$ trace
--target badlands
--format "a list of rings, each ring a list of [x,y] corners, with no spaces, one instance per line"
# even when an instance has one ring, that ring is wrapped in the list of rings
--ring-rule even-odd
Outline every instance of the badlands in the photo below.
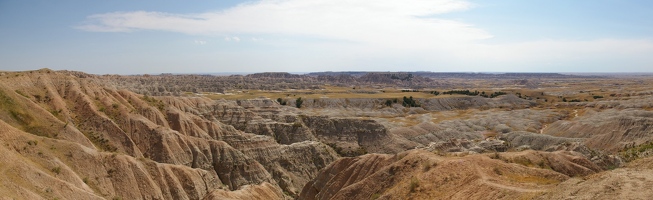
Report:
[[[653,191],[653,76],[632,74],[569,75],[552,73],[507,73],[503,74],[408,72],[319,72],[306,74],[264,73],[225,76],[164,74],[156,75],[95,75],[82,72],[43,70],[0,73],[0,199],[386,199],[651,199]]]

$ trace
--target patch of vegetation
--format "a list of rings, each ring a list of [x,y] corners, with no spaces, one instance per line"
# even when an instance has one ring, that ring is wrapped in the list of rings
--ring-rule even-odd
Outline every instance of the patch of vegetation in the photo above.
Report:
[[[493,168],[493,172],[498,175],[503,175],[503,172],[497,168],[495,168],[497,167]]]
[[[36,146],[38,143],[38,141],[34,140],[30,140],[26,143],[29,143],[27,144],[31,146],[32,145]]]
[[[525,166],[529,167],[534,166],[532,162],[529,160],[525,158],[519,157],[512,159],[512,162],[515,163]]]
[[[542,160],[536,163],[539,168],[553,170],[551,167],[551,165],[549,161],[547,160]]]
[[[417,103],[413,98],[411,95],[408,99],[405,95],[403,98],[402,106],[403,105],[405,107],[421,107],[421,105],[417,104]]]
[[[365,148],[361,146],[362,147],[360,147],[354,151],[355,155],[355,156],[364,155],[368,153],[369,152],[365,149],[367,148]]]
[[[419,179],[415,178],[417,177],[412,177],[410,181],[409,190],[410,194],[411,193],[415,192],[417,188],[418,188],[420,184]]]
[[[87,132],[89,133],[84,133],[94,144],[96,146],[100,149],[105,151],[112,152],[116,152],[118,148],[111,144],[109,140],[104,138],[102,134],[97,133],[93,132]]]
[[[451,91],[446,91],[441,94],[450,94],[448,95],[458,94],[472,96],[478,96],[480,94],[479,91],[470,92],[469,90],[449,90]]]
[[[6,108],[15,105],[15,103],[12,98],[11,98],[5,94],[3,90],[0,90],[0,105]]]
[[[62,169],[58,166],[51,169],[51,170],[53,173],[60,174],[61,170]]]
[[[35,95],[33,95],[33,96],[37,102],[41,102],[42,100],[42,99],[41,95],[37,94]]]
[[[494,152],[492,155],[491,153],[489,157],[492,159],[501,159],[501,157],[499,153],[498,152]]]
[[[646,157],[649,155],[653,154],[653,141],[650,142],[641,144],[637,146],[634,146],[634,144],[629,148],[624,149],[620,154],[621,154],[624,159],[628,162],[639,158]]]
[[[26,125],[30,124],[33,120],[33,117],[30,115],[26,113],[11,109],[13,110],[9,110],[11,117],[16,120],[16,121],[22,125]]]
[[[335,144],[336,143],[327,143],[327,145],[331,147],[331,148],[335,150],[338,155],[343,156],[341,152],[342,152],[343,149]]]
[[[495,92],[489,95],[485,94],[484,90],[480,95],[480,96],[488,98],[494,98],[502,95],[506,95],[507,93],[499,91],[500,92]]]
[[[388,107],[392,106],[393,102],[392,100],[388,99],[387,99],[384,104],[384,105]]]
[[[287,101],[285,101],[285,100],[281,98],[277,98],[277,102],[281,105],[287,105]]]
[[[144,95],[141,99],[148,103],[150,105],[154,107],[155,107],[161,111],[163,111],[165,107],[165,103],[164,105],[163,101],[157,99],[153,97],[149,97],[148,95]]]
[[[300,97],[296,99],[295,103],[297,108],[301,108],[301,107],[303,103],[303,101],[301,97]]]
[[[16,93],[24,97],[29,98],[28,96],[21,91],[19,90],[15,90]]]
[[[58,117],[59,115],[62,111],[61,109],[57,110],[51,110],[50,112],[53,116]]]
[[[422,168],[424,172],[427,172],[428,171],[433,167],[437,166],[437,163],[432,162],[428,160],[422,162]]]
[[[3,104],[0,104],[0,109],[8,111],[9,116],[16,122],[18,126],[22,127],[23,131],[39,136],[50,137],[49,132],[43,126],[38,123],[33,116],[29,114],[24,110],[16,106],[16,104],[12,99],[7,96],[0,90],[0,102]]]
[[[346,157],[353,157],[367,154],[368,152],[365,147],[360,147],[354,150],[351,150],[352,149],[348,148],[350,150],[345,150],[344,148],[337,146],[337,144],[333,143],[327,143],[327,145],[334,149],[339,156]]]
[[[115,169],[108,169],[107,171],[108,177],[112,177],[116,171]]]

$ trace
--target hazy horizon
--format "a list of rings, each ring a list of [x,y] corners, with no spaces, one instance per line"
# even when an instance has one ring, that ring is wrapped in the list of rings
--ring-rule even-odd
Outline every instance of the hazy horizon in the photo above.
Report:
[[[387,73],[414,73],[418,72],[425,73],[457,73],[480,74],[502,74],[517,73],[536,74],[540,73],[544,74],[548,73],[568,75],[589,76],[653,76],[653,72],[517,72],[519,71],[512,72],[472,71],[317,71],[303,72],[281,71],[270,71],[248,72],[166,72],[144,73],[125,74],[113,73],[92,73],[81,70],[69,70],[72,71],[77,71],[90,74],[99,75],[124,75],[128,76],[149,75],[164,75],[168,74],[177,75],[208,75],[219,76],[242,75],[246,75],[260,73],[285,73],[301,75],[306,75],[312,73],[321,73],[325,72],[336,73]],[[0,72],[14,72],[29,71],[42,70],[40,69],[28,69],[26,70],[0,70]],[[57,70],[58,69],[42,68],[43,69]],[[61,70],[67,70],[66,68]]]

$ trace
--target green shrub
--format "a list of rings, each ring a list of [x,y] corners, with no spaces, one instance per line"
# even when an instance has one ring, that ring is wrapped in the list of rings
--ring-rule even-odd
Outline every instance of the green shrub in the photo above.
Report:
[[[301,107],[303,103],[303,101],[301,97],[297,98],[297,99],[295,103],[297,108],[301,108]]]
[[[52,168],[51,171],[57,174],[60,174],[61,170],[61,168],[59,167],[54,167],[56,168]]]

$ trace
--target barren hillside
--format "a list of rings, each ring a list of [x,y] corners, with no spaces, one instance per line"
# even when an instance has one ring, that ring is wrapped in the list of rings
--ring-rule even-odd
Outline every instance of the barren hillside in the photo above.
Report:
[[[4,196],[58,198],[81,197],[111,198],[118,197],[127,199],[146,198],[171,199],[200,199],[210,193],[209,198],[234,195],[245,198],[230,192],[242,189],[249,190],[256,189],[269,196],[280,198],[290,197],[299,192],[305,183],[315,175],[317,171],[337,158],[334,151],[322,143],[306,141],[284,145],[277,142],[274,138],[242,132],[219,121],[211,109],[205,104],[215,104],[212,100],[197,98],[161,98],[139,95],[128,91],[107,89],[94,84],[90,81],[70,73],[43,70],[39,71],[9,73],[2,76],[0,92],[3,139],[3,174],[12,178],[3,179]],[[307,164],[306,159],[313,161]]]

